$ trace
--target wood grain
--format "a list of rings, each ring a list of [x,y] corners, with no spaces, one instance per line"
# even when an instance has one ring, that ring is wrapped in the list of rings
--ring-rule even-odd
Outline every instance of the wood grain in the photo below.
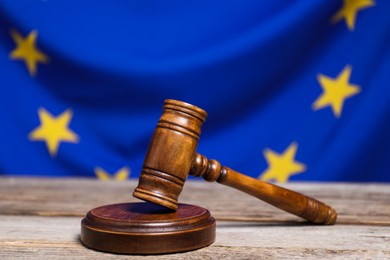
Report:
[[[266,182],[247,176],[222,165],[216,160],[209,160],[204,156],[196,153],[202,126],[207,116],[206,111],[193,105],[177,100],[168,99],[164,102],[162,115],[158,121],[147,151],[137,186],[133,194],[134,197],[163,206],[176,211],[178,204],[178,198],[189,175],[200,177],[210,182],[217,182],[253,196],[273,206],[316,224],[332,225],[336,223],[337,213],[332,207],[315,198]]]
[[[50,216],[83,216],[91,209],[102,205],[125,202],[133,202],[140,201],[130,196],[137,184],[136,180],[123,182],[107,181],[101,181],[89,179],[52,179],[30,178],[12,178],[0,177],[0,215],[27,215]],[[316,183],[287,183],[284,187],[315,197],[334,207],[338,213],[338,224],[381,225],[390,225],[390,185],[382,184],[346,184],[340,183],[336,184]],[[227,188],[215,183],[208,183],[204,181],[187,181],[180,199],[180,203],[194,204],[208,209],[217,220],[232,221],[267,222],[271,221],[276,223],[301,221],[300,218],[290,215],[265,203],[233,189]],[[234,203],[229,199],[234,197]]]
[[[300,217],[310,222],[318,224],[331,225],[335,224],[337,217],[337,213],[333,208],[318,200],[303,194],[266,182],[242,174],[222,165],[217,160],[209,160],[203,155],[197,154],[192,165],[190,175],[197,176],[201,176],[206,180],[211,182],[215,181],[222,184],[241,191],[247,194],[255,197],[269,204],[292,214]]]
[[[302,223],[300,219],[240,192],[217,184],[200,181],[187,181],[180,199],[182,203],[194,204],[207,208],[217,220],[217,235],[215,243],[208,247],[185,253],[141,257],[148,259],[239,259],[280,258],[284,259],[297,258],[326,259],[390,259],[390,184],[363,184],[289,183],[283,186],[320,199],[334,206],[339,214],[339,222],[334,226],[319,226]],[[108,254],[87,249],[79,242],[81,220],[90,209],[107,204],[138,201],[130,195],[138,182],[134,180],[122,182],[80,179],[12,178],[0,177],[0,259],[31,258],[68,259],[126,259],[130,256]],[[132,260],[142,256],[131,256]]]
[[[215,241],[216,229],[216,224],[215,220],[206,209],[198,206],[185,204],[179,204],[176,211],[171,210],[156,204],[142,202],[137,203],[125,203],[105,205],[93,209],[89,211],[81,223],[81,234],[80,238],[83,244],[90,248],[106,252],[125,254],[144,254],[146,255],[171,253],[189,251],[208,246]]]
[[[131,256],[132,259],[238,259],[281,258],[285,259],[307,257],[314,259],[383,259],[390,258],[390,227],[345,225],[325,226],[318,226],[295,224],[267,222],[260,223],[246,222],[229,222],[219,221],[217,225],[217,238],[215,243],[208,247],[194,251],[184,253],[155,256]],[[76,217],[9,216],[0,216],[0,259],[30,258],[41,259],[61,259],[65,258],[90,259],[126,259],[131,257],[123,255],[117,255],[90,250],[82,246],[79,241],[80,227],[80,218]]]
[[[166,207],[173,210],[177,209],[178,199],[190,170],[192,161],[198,144],[202,125],[207,117],[207,113],[202,109],[190,104],[180,101],[167,99],[164,103],[163,112],[157,124],[148,148],[139,179],[139,183],[133,194],[134,197]]]

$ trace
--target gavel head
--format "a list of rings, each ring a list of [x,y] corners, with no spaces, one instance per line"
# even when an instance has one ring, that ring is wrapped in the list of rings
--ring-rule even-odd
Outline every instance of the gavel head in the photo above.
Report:
[[[171,209],[176,210],[178,206],[178,197],[188,176],[198,143],[202,125],[206,119],[207,113],[203,110],[197,107],[187,103],[175,100],[167,100],[164,102],[163,113],[159,120],[148,149],[140,176],[138,185],[133,194],[133,196],[146,201],[152,202]]]

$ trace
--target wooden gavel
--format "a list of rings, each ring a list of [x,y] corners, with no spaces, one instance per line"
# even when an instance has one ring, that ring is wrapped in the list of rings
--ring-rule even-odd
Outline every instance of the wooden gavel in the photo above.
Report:
[[[274,206],[314,223],[331,225],[336,222],[337,215],[335,210],[329,206],[308,196],[244,175],[224,166],[215,160],[208,160],[205,156],[195,153],[198,143],[202,125],[206,119],[207,113],[203,110],[191,104],[175,100],[165,100],[163,113],[158,122],[147,153],[144,162],[138,185],[134,192],[133,196],[146,201],[152,202],[173,210],[178,208],[178,199],[188,175],[199,176],[210,182],[214,181],[235,188],[260,199]]]

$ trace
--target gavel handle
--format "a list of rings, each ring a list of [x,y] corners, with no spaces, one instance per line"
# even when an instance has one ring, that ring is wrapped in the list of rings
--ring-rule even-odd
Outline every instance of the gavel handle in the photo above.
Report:
[[[211,182],[216,181],[219,183],[232,187],[262,200],[276,207],[314,223],[329,225],[335,224],[337,216],[336,211],[331,207],[317,200],[299,193],[256,179],[250,177],[237,172],[227,167],[222,166],[217,160],[208,160],[204,155],[196,154],[191,167],[190,174],[197,177],[201,176],[206,180]]]

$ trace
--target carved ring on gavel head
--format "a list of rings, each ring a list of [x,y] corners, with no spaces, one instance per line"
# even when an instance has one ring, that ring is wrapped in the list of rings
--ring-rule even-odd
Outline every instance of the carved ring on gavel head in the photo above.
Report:
[[[238,173],[214,160],[209,160],[204,156],[196,153],[201,127],[205,120],[207,115],[205,111],[191,104],[175,100],[166,100],[163,109],[163,113],[158,122],[145,158],[138,185],[134,192],[133,196],[143,200],[155,203],[173,210],[178,208],[178,197],[189,174],[195,176],[201,176],[208,181],[214,181],[235,188],[260,199],[276,207],[314,223],[323,224],[335,224],[337,216],[336,211],[329,206],[319,201],[299,193]]]

